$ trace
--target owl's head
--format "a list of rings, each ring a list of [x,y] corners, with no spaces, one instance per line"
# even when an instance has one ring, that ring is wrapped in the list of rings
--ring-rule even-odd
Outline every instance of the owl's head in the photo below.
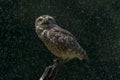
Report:
[[[35,22],[35,26],[47,25],[54,24],[56,23],[55,19],[51,16],[47,15],[43,15],[39,17],[38,17]]]

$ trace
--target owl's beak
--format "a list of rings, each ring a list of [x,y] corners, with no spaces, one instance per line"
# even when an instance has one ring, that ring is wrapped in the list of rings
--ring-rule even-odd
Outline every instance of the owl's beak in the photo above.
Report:
[[[46,19],[45,21],[44,19],[43,24],[49,24],[49,23]]]

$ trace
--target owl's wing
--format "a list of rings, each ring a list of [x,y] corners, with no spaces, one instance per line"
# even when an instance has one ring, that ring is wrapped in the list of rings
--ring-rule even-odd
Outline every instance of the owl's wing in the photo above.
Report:
[[[79,44],[76,39],[69,31],[65,30],[60,27],[55,27],[51,29],[50,29],[47,34],[47,38],[49,38],[49,41],[56,45],[56,46],[58,49],[62,49],[62,51],[66,51],[69,52],[67,51],[72,52],[77,54],[80,56],[78,57],[81,61],[81,59],[88,59],[88,56],[87,56],[85,51],[83,49]]]
[[[70,50],[78,52],[81,50],[82,50],[82,48],[79,44],[76,39],[69,31],[65,30],[60,27],[55,27],[49,31],[49,38],[51,41],[52,42],[59,45],[60,46],[61,46],[67,50]]]

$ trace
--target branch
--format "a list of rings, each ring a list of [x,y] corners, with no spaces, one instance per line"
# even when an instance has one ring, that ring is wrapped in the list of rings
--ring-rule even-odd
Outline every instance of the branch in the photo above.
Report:
[[[61,61],[60,59],[56,59],[56,61],[55,59],[53,65],[51,65],[47,67],[46,68],[40,79],[41,80],[55,80],[55,77],[60,67]]]

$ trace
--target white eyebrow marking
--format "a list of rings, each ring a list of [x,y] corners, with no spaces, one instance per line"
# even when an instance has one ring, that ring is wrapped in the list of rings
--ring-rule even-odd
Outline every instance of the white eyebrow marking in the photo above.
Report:
[[[46,16],[47,20],[49,17],[50,16]]]
[[[42,16],[39,18],[44,18]]]

